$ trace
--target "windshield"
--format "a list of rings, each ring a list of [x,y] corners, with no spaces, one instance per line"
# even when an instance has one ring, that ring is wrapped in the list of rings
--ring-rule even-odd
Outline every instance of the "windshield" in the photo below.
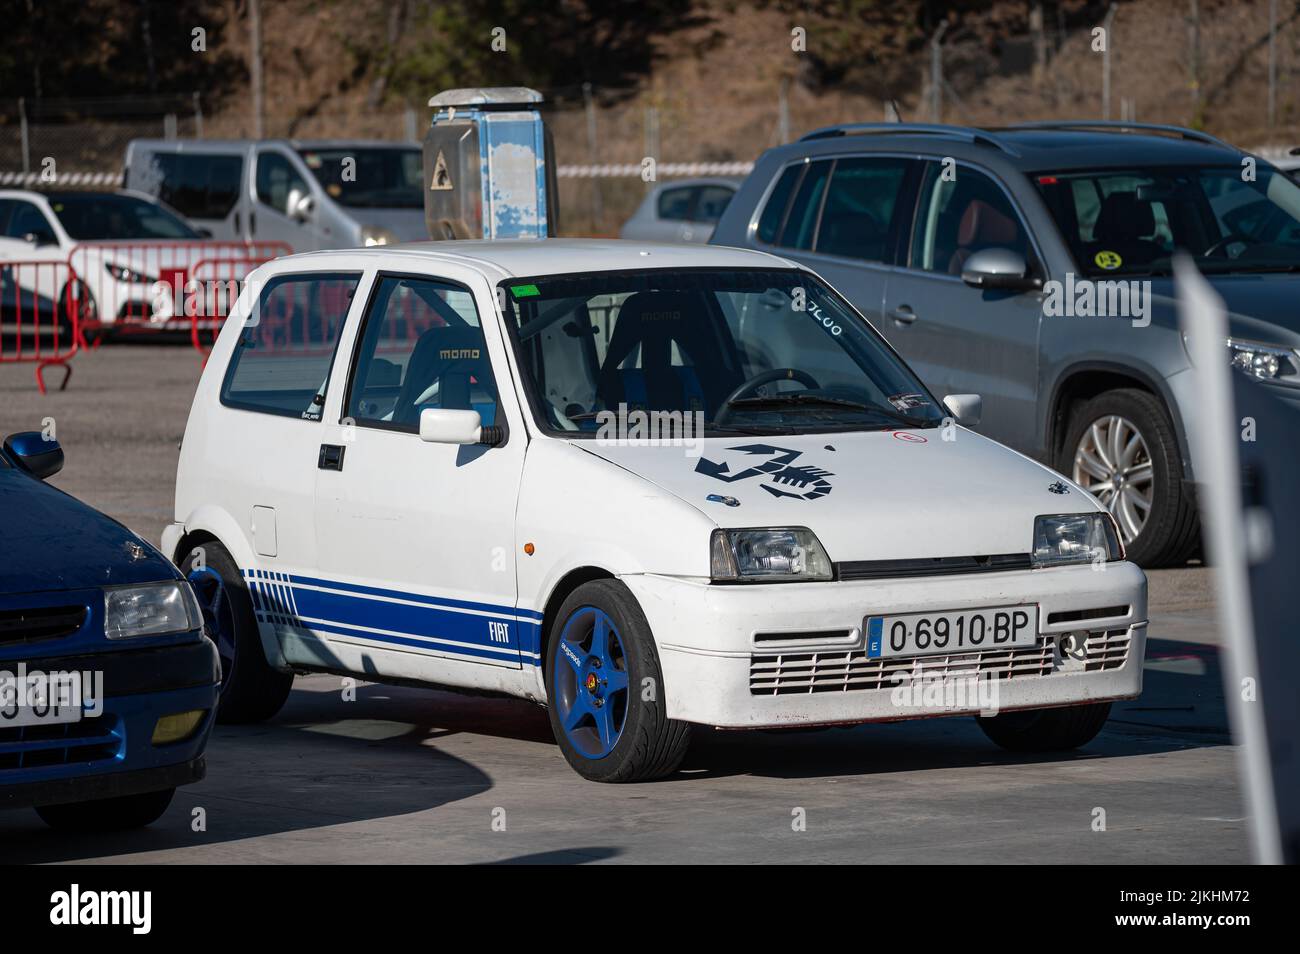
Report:
[[[811,274],[796,270],[686,270],[594,273],[502,282],[506,312],[525,371],[535,412],[554,430],[577,433],[598,431],[604,412],[677,412],[713,432],[782,433],[934,426],[945,416],[930,394],[897,356],[843,300]]]
[[[302,159],[329,196],[341,204],[352,207],[423,209],[422,183],[423,179],[421,149],[406,147],[381,147],[345,148],[299,150]]]
[[[199,234],[177,216],[158,204],[132,196],[108,194],[51,195],[50,204],[64,230],[74,240],[181,239],[200,238]]]
[[[1230,273],[1300,269],[1300,187],[1283,174],[1267,167],[1222,167],[1115,170],[1037,175],[1035,179],[1060,229],[1084,272],[1091,276],[1129,274],[1150,275],[1170,272],[1172,255],[1177,249],[1191,253],[1204,273]]]

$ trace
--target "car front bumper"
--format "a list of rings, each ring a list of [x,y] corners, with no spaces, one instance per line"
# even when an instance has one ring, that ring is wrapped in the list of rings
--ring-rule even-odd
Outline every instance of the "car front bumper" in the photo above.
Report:
[[[198,642],[139,649],[24,660],[28,672],[102,672],[102,712],[74,723],[0,728],[0,808],[79,802],[170,788],[202,779],[205,769],[203,753],[212,726],[218,697],[219,663],[214,645],[205,638]],[[162,745],[152,743],[159,717],[196,710],[205,712],[196,729],[184,740]],[[2,662],[0,668],[13,670],[14,662]]]
[[[656,575],[629,575],[621,578],[637,598],[657,639],[666,707],[670,718],[727,728],[751,728],[884,721],[1053,707],[1136,697],[1140,693],[1147,624],[1146,576],[1136,565],[1126,562],[1039,570],[855,582],[726,586]],[[1019,649],[880,660],[866,657],[863,621],[867,616],[1019,605],[1040,606],[1038,645]],[[1074,636],[1070,652],[1061,643],[1065,636]]]

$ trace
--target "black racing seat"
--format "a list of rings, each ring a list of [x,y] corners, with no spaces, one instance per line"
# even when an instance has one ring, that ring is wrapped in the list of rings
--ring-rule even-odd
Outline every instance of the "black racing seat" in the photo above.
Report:
[[[481,328],[469,326],[443,326],[429,329],[421,334],[409,359],[392,415],[392,423],[418,426],[420,405],[430,405],[430,399],[426,396],[435,382],[439,385],[436,407],[459,409],[473,409],[471,397],[472,386],[476,383],[489,389],[493,378]]]

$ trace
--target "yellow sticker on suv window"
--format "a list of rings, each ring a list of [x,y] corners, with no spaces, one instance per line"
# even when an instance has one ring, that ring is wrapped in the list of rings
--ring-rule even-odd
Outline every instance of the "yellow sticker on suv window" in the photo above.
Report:
[[[1122,259],[1120,255],[1114,251],[1104,250],[1099,252],[1094,256],[1094,261],[1097,266],[1106,270],[1113,270],[1119,268],[1122,264]]]

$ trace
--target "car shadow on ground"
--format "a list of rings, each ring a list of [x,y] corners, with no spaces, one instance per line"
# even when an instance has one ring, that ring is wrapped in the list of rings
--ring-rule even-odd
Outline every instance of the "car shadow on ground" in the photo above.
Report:
[[[299,681],[283,711],[271,722],[253,726],[218,726],[209,748],[209,779],[181,789],[165,817],[146,830],[100,835],[70,835],[47,829],[31,811],[0,812],[0,862],[66,861],[217,843],[422,812],[485,792],[496,783],[482,768],[426,743],[455,734],[516,740],[544,747],[549,772],[571,774],[554,744],[546,711],[528,702],[374,684],[359,686],[354,701],[344,701],[340,682],[328,676]],[[1149,641],[1143,697],[1114,705],[1110,722],[1094,742],[1073,753],[1037,755],[1006,753],[988,741],[971,717],[961,717],[816,730],[763,732],[699,729],[682,770],[657,785],[711,778],[797,778],[874,775],[967,767],[1073,762],[1142,755],[1229,744],[1218,651],[1214,646],[1157,639]],[[508,859],[498,863],[582,863],[612,857],[619,849],[594,845]],[[205,814],[207,831],[191,830],[197,808]]]

